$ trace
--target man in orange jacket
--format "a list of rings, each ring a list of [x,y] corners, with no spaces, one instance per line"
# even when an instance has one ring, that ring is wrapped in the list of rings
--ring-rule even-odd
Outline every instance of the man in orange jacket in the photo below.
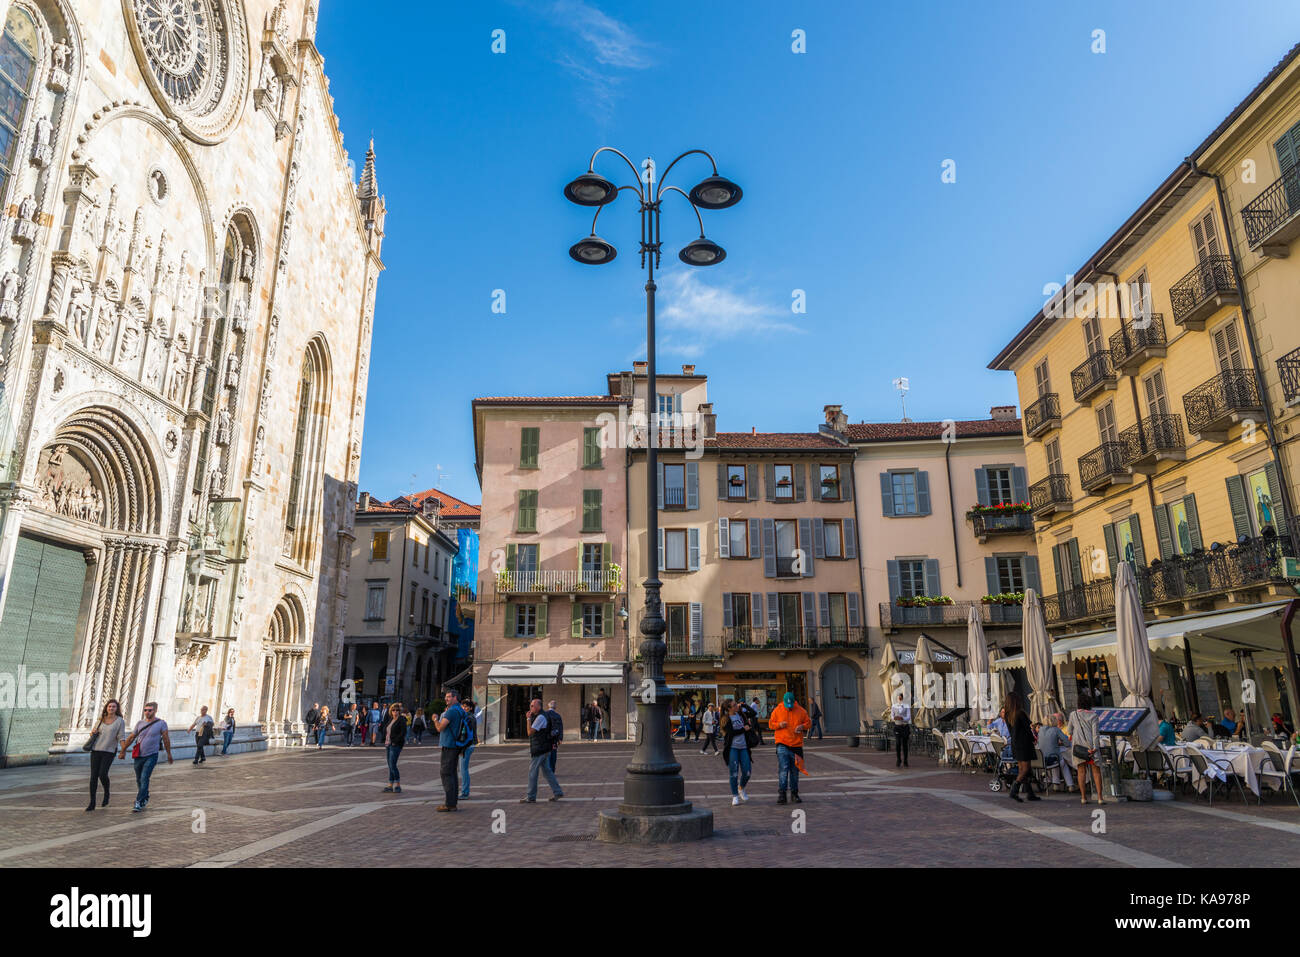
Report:
[[[787,784],[792,802],[802,803],[798,791],[799,765],[802,761],[803,732],[811,728],[811,720],[806,710],[796,702],[792,692],[786,692],[781,703],[773,710],[769,719],[769,726],[775,733],[779,771],[779,794],[777,804],[787,804]]]

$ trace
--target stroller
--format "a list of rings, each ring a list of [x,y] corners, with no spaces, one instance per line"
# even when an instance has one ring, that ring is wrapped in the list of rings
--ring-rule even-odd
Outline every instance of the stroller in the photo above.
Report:
[[[1008,742],[1002,749],[998,757],[995,772],[995,777],[988,783],[991,791],[997,792],[1006,787],[1010,787],[1016,780],[1019,774],[1019,766],[1012,756],[1011,746]]]

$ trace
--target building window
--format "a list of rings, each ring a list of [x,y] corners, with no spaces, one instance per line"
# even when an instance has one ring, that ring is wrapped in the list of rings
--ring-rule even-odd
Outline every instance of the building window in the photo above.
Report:
[[[798,644],[802,619],[800,597],[798,593],[783,593],[778,595],[778,623],[780,640],[782,644]]]
[[[999,557],[995,560],[997,570],[999,593],[1003,594],[1024,592],[1025,587],[1025,579],[1023,558],[1017,557]]]
[[[1045,451],[1049,475],[1057,475],[1064,474],[1061,457],[1059,439],[1053,439],[1045,443]]]
[[[899,596],[906,598],[922,596],[926,595],[924,560],[898,560],[899,574]]]
[[[824,533],[824,553],[826,558],[831,559],[842,558],[844,554],[842,522],[838,520],[828,520],[823,523]]]
[[[729,557],[734,558],[747,558],[749,554],[748,537],[748,523],[742,519],[737,519],[729,521]]]
[[[515,629],[514,636],[524,638],[535,637],[537,633],[536,629],[537,623],[537,606],[533,604],[517,604],[515,608]]]
[[[820,496],[822,501],[838,501],[841,497],[839,469],[838,465],[820,465]]]
[[[665,464],[663,468],[664,482],[664,509],[684,509],[686,504],[686,487],[685,464]]]
[[[584,543],[581,550],[582,560],[582,565],[581,569],[585,587],[595,590],[603,583],[604,573],[604,555],[605,547],[604,543]]]
[[[776,500],[786,499],[793,500],[795,491],[794,484],[793,465],[774,465],[775,496]]]
[[[1034,368],[1035,381],[1038,398],[1041,398],[1051,392],[1051,386],[1048,359],[1044,357]]]
[[[846,594],[842,593],[833,593],[828,595],[829,624],[831,631],[832,640],[841,641],[845,640],[848,634]]]
[[[1012,483],[1011,469],[1005,468],[989,468],[985,470],[989,485],[989,504],[994,506],[1013,504]]]
[[[603,613],[604,609],[602,603],[582,603],[582,638],[596,638],[605,637],[603,627]]]
[[[386,584],[379,584],[369,584],[367,590],[367,598],[365,612],[365,621],[382,621],[385,617]]]
[[[1083,329],[1087,353],[1091,357],[1103,351],[1104,347],[1099,316],[1083,320]]]
[[[666,570],[677,571],[684,571],[687,567],[687,529],[667,529],[664,534],[665,544],[664,566]]]
[[[775,532],[776,562],[777,577],[796,577],[797,573],[794,570],[795,552],[798,546],[797,531],[797,522],[793,520],[778,520],[774,522]]]
[[[539,428],[521,428],[519,468],[524,469],[538,469],[539,445]]]
[[[389,531],[377,531],[372,534],[371,550],[370,561],[386,561],[388,557]]]
[[[420,623],[423,628],[427,628],[429,621],[429,594],[427,589],[423,589],[421,596],[421,612]]]
[[[518,494],[518,517],[517,532],[537,532],[538,490],[520,490]]]
[[[747,496],[746,469],[745,465],[728,465],[726,469],[727,475],[727,498],[735,500],[746,500]]]
[[[419,567],[420,542],[412,536],[413,549],[412,562],[412,567],[417,568]]]
[[[733,634],[742,639],[748,638],[750,626],[750,593],[732,593],[730,597],[733,627],[735,630]]]
[[[1140,323],[1148,321],[1151,314],[1151,296],[1150,285],[1147,273],[1144,268],[1136,274],[1129,282],[1130,317]]]
[[[892,472],[891,476],[894,511],[894,515],[918,514],[916,487],[916,472]]]
[[[1097,408],[1096,413],[1099,435],[1101,443],[1113,443],[1118,441],[1118,432],[1115,423],[1113,401],[1108,401]]]
[[[668,394],[658,394],[656,408],[657,417],[655,425],[659,428],[671,427],[674,423],[674,415],[681,412],[680,395]]]
[[[429,552],[430,552],[429,543],[426,544],[423,569],[426,573],[429,572],[430,561]],[[438,563],[435,557],[434,564],[434,578],[437,579],[437,569]]]
[[[329,407],[330,384],[328,356],[322,339],[316,336],[308,343],[303,358],[293,459],[285,526],[290,533],[287,552],[291,558],[301,564],[306,564],[312,555],[312,530],[320,515],[321,476],[330,418]]]
[[[602,468],[602,452],[600,443],[602,430],[598,428],[584,428],[583,435],[583,468]]]
[[[31,17],[15,6],[9,13],[0,43],[0,94],[4,98],[0,105],[0,198],[7,197],[9,181],[15,166],[15,153],[26,116],[39,52],[38,36]]]
[[[582,532],[600,532],[602,528],[602,489],[583,489]]]

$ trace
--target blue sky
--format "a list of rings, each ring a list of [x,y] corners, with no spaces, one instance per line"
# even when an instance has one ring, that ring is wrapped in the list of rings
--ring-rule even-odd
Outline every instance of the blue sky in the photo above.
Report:
[[[595,268],[571,262],[566,249],[589,231],[590,217],[560,192],[601,144],[665,164],[681,150],[704,147],[746,192],[736,208],[704,213],[706,233],[729,252],[719,267],[687,270],[675,255],[697,232],[689,205],[674,195],[664,204],[659,343],[661,369],[692,361],[708,376],[720,430],[815,430],[825,403],[841,403],[852,422],[899,419],[894,377],[909,376],[908,414],[915,419],[976,418],[1016,397],[1011,374],[990,372],[985,365],[1042,304],[1044,284],[1064,281],[1300,38],[1300,3],[1255,2],[1231,8],[1210,2],[929,4],[721,2],[600,3],[590,0],[364,5],[353,0],[324,0],[318,35],[350,154],[359,166],[372,131],[389,214],[375,326],[360,487],[386,498],[432,485],[477,502],[470,400],[481,394],[592,394],[644,352],[644,276],[636,265],[637,215],[628,193],[601,214],[598,232],[621,251],[614,263]],[[669,180],[687,189],[709,172],[699,157],[680,163]],[[630,173],[606,153],[596,167],[612,179]],[[795,289],[806,291],[807,313],[790,310]],[[505,315],[491,311],[496,289],[505,290]],[[795,29],[806,35],[806,53],[791,52]],[[956,183],[940,181],[947,159],[956,163]],[[1104,30],[1106,53],[1091,52],[1097,29]],[[497,29],[505,31],[505,53],[491,52]]]

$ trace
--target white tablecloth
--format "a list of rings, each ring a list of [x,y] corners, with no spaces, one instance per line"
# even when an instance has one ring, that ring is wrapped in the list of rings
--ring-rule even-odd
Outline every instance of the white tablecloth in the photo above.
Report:
[[[1223,750],[1200,748],[1187,744],[1173,746],[1161,746],[1170,756],[1172,761],[1176,760],[1174,756],[1195,750],[1206,758],[1206,775],[1222,781],[1227,779],[1227,773],[1215,762],[1222,762],[1228,765],[1233,773],[1241,778],[1254,795],[1260,795],[1259,769],[1269,761],[1268,754],[1264,749],[1252,747]],[[1203,792],[1209,784],[1192,765],[1192,780],[1199,793]],[[1177,762],[1181,768],[1184,762]]]

